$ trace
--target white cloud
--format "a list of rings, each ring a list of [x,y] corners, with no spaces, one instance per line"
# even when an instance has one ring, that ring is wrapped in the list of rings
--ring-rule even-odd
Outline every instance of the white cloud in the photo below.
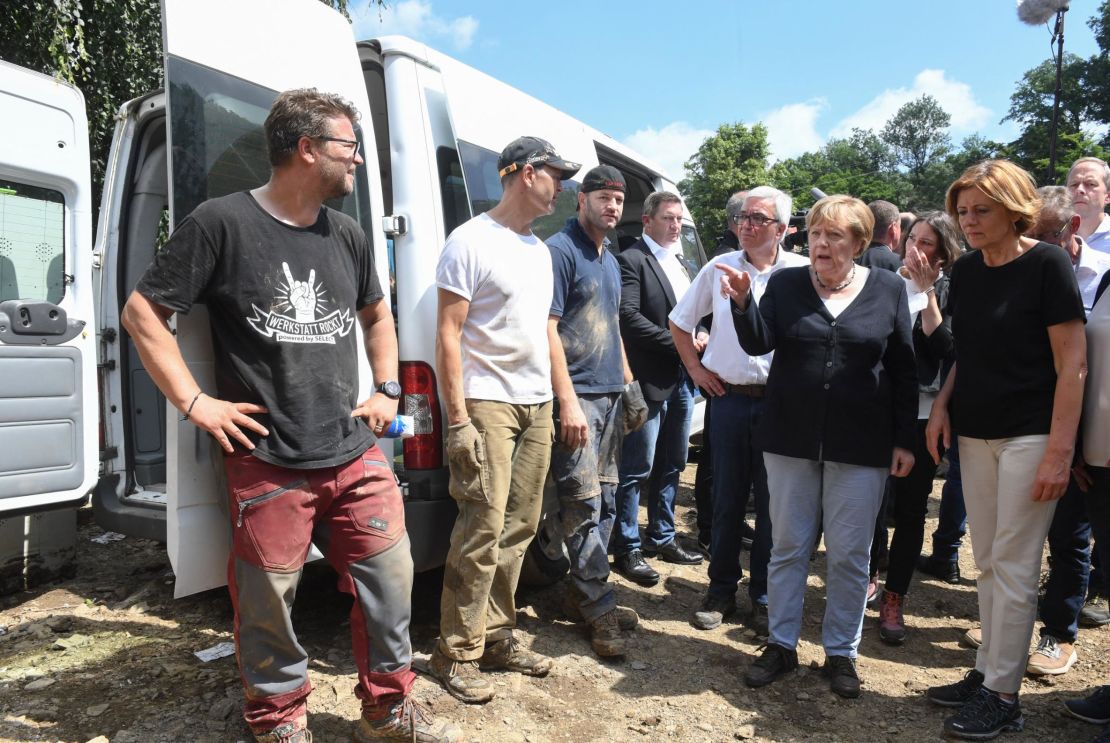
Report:
[[[985,126],[991,118],[991,111],[977,102],[969,84],[947,79],[943,70],[925,69],[915,76],[912,87],[903,87],[884,90],[861,108],[838,122],[830,132],[830,137],[844,137],[849,135],[852,128],[871,129],[878,133],[889,119],[901,106],[926,94],[931,95],[952,117],[951,129],[956,139],[962,134],[968,134]]]
[[[467,50],[473,43],[480,22],[470,15],[450,18],[437,14],[433,8],[432,3],[424,0],[403,0],[397,4],[382,8],[372,2],[360,9],[351,10],[356,38],[369,38],[389,34],[406,35],[423,42],[446,40],[457,50]]]
[[[714,130],[696,128],[683,121],[676,121],[658,129],[651,127],[641,129],[623,139],[625,144],[657,163],[668,177],[678,181],[685,177],[684,163],[693,156],[706,138],[715,134]]]
[[[784,160],[807,152],[816,150],[823,146],[824,138],[817,130],[816,126],[818,115],[828,106],[824,98],[808,102],[788,104],[762,115],[760,119],[768,131],[768,137],[772,161]]]

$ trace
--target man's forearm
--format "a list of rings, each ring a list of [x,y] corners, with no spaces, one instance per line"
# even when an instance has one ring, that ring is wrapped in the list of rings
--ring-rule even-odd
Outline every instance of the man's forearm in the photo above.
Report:
[[[461,345],[458,338],[440,336],[437,341],[436,350],[436,365],[449,425],[453,425],[467,420],[469,415],[466,409],[462,383]]]
[[[364,331],[367,358],[371,365],[375,386],[387,381],[398,381],[398,347],[392,313],[386,308],[384,312],[380,312],[373,321]]]
[[[689,332],[683,330],[672,321],[669,324],[670,331],[677,351],[680,358],[688,372],[692,372],[701,366],[701,363]]]
[[[548,337],[550,353],[551,379],[553,392],[556,398],[564,405],[571,399],[577,399],[569,373],[565,357],[565,352],[557,331],[557,318],[553,318],[548,324]]]
[[[125,306],[121,318],[122,324],[132,338],[144,367],[160,391],[179,410],[184,413],[201,389],[186,365],[175,337],[170,330],[166,319],[149,299],[134,291]]]

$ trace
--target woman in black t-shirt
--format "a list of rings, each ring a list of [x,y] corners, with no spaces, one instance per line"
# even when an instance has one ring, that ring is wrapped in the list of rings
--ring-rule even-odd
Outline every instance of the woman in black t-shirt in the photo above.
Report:
[[[947,190],[946,205],[973,250],[956,262],[952,271],[948,308],[952,315],[957,361],[933,406],[926,432],[930,453],[938,460],[938,439],[948,446],[953,428],[958,436],[964,490],[976,563],[980,571],[978,590],[983,640],[973,669],[955,684],[930,688],[925,695],[938,704],[961,708],[944,722],[945,732],[956,737],[982,739],[1006,730],[1020,730],[1023,724],[1018,695],[1035,618],[1041,555],[1056,503],[1067,487],[1081,405],[1086,361],[1082,302],[1068,256],[1058,247],[1020,236],[1035,220],[1039,205],[1032,176],[1006,160],[988,160],[971,167]]]

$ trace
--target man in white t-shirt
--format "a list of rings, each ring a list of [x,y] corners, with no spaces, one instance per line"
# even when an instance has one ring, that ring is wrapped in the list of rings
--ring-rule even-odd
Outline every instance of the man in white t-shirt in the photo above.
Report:
[[[707,432],[713,459],[700,465],[713,467],[713,524],[710,548],[709,589],[700,609],[694,613],[694,626],[712,630],[736,611],[735,595],[742,573],[740,563],[742,532],[749,492],[754,491],[756,522],[750,557],[749,597],[751,604],[748,623],[759,636],[767,636],[767,570],[771,548],[771,531],[768,488],[762,452],[753,441],[754,430],[762,414],[766,384],[773,354],[751,357],[741,348],[732,323],[730,300],[721,294],[718,263],[749,273],[757,302],[773,273],[785,267],[809,265],[806,259],[783,248],[781,242],[789,225],[792,199],[777,189],[763,186],[750,190],[737,215],[741,250],[719,256],[703,267],[669,316],[673,341],[692,381],[713,399],[713,412]],[[712,312],[710,337],[700,360],[691,335],[701,318]]]
[[[516,622],[515,592],[523,556],[537,529],[552,443],[552,393],[547,328],[553,285],[550,252],[530,229],[535,218],[553,213],[563,180],[571,178],[582,166],[562,159],[546,140],[523,136],[505,147],[497,164],[503,192],[498,205],[458,227],[447,240],[437,268],[438,303],[436,364],[449,426],[447,445],[451,493],[459,508],[447,556],[441,605],[441,635],[429,663],[429,670],[455,698],[481,704],[494,696],[493,684],[478,669],[509,670],[539,677],[548,674],[552,660],[518,646],[512,632]]]
[[[1076,210],[1082,219],[1078,234],[1091,248],[1106,253],[1110,253],[1110,217],[1105,212],[1106,205],[1110,202],[1110,166],[1103,160],[1093,157],[1084,157],[1075,161],[1069,171],[1066,184]]]

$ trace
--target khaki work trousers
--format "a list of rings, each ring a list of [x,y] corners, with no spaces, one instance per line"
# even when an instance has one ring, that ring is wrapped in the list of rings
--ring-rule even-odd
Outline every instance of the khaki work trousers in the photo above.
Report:
[[[486,455],[478,487],[451,487],[459,512],[450,538],[441,603],[441,637],[438,648],[446,656],[461,662],[480,659],[487,643],[510,637],[516,622],[515,594],[524,554],[535,534],[541,513],[543,488],[549,467],[553,437],[552,402],[525,405],[494,401],[467,399],[466,405],[470,419],[482,438]],[[451,462],[451,478],[473,481],[472,473],[457,473],[455,463]]]

